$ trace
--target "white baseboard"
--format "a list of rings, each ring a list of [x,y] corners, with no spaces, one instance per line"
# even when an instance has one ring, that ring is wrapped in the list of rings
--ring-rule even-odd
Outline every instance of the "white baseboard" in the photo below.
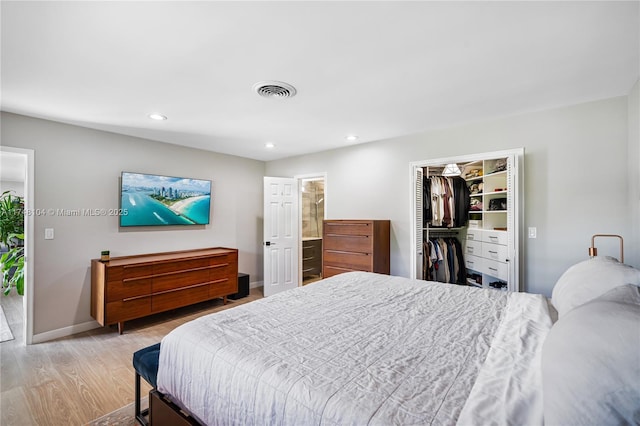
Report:
[[[91,321],[79,324],[78,324],[33,335],[32,340],[32,344],[40,343],[59,338],[68,336],[101,327],[96,321]]]
[[[263,281],[255,281],[250,283],[250,288],[254,288],[263,287]]]

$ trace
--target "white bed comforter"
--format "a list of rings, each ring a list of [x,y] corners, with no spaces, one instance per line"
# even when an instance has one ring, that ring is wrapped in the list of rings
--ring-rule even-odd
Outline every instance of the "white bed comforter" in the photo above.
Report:
[[[540,354],[543,340],[551,326],[545,300],[542,296],[480,289],[359,272],[340,275],[303,287],[200,318],[178,327],[162,340],[157,387],[206,424],[245,425],[339,425],[542,424]]]

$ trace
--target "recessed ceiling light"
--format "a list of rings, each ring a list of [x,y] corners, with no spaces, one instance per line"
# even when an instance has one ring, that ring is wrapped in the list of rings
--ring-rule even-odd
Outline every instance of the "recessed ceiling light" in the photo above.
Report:
[[[266,143],[265,144],[265,148],[271,149],[275,147],[275,144],[270,142]]]
[[[153,113],[148,115],[149,118],[155,120],[160,121],[167,120],[167,117],[161,114],[155,113]]]
[[[356,135],[349,135],[345,137],[346,140],[352,142],[358,140],[358,136]]]

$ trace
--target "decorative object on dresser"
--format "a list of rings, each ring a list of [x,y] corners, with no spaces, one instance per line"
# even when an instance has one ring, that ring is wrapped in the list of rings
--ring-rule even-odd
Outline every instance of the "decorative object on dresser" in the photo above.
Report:
[[[91,264],[92,276],[91,315],[102,325],[118,324],[118,332],[122,334],[124,322],[130,320],[216,298],[223,298],[223,304],[227,303],[227,296],[238,292],[238,249],[220,247],[119,257],[113,257],[107,262],[102,262],[98,259],[92,259]]]
[[[390,274],[390,220],[325,220],[323,227],[323,279],[345,272],[354,271],[374,272],[385,274]]]

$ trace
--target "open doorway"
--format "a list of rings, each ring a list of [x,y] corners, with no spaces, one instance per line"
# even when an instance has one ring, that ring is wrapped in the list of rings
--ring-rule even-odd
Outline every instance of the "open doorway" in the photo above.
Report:
[[[20,344],[31,344],[33,336],[33,277],[33,236],[34,220],[33,215],[25,214],[24,219],[24,255],[25,263],[24,286],[24,296],[18,295],[14,288],[8,295],[0,295],[3,309],[9,330],[11,334],[9,341],[14,340]],[[22,199],[25,213],[33,211],[34,176],[34,150],[6,147],[0,147],[0,193],[10,191],[11,195]]]
[[[325,200],[326,196],[325,187],[325,176],[313,176],[300,179],[300,189],[301,193],[300,200],[300,229],[302,253],[301,277],[303,285],[322,279],[322,249],[323,221],[325,217]]]

